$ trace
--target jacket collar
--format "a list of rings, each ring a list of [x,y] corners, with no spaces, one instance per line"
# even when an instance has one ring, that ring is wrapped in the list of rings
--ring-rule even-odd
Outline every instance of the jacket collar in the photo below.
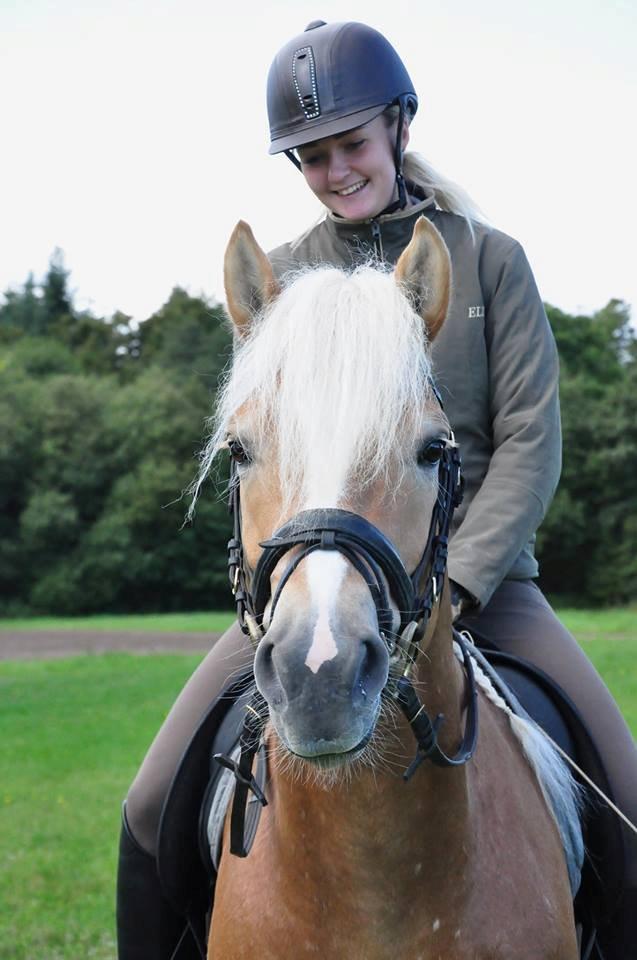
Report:
[[[410,198],[417,200],[402,209],[388,214],[381,213],[376,217],[363,220],[346,220],[329,211],[326,216],[326,221],[329,231],[342,239],[359,238],[363,235],[371,233],[373,224],[377,223],[382,229],[383,237],[389,239],[394,232],[398,232],[402,237],[405,227],[404,220],[409,219],[415,220],[422,214],[428,214],[434,210],[436,206],[433,190],[421,186],[408,181],[407,186]]]

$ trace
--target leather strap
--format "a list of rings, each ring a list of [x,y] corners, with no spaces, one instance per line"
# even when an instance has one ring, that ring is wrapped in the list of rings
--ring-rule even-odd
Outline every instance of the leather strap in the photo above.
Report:
[[[410,681],[404,676],[397,681],[397,701],[411,726],[418,744],[416,756],[403,775],[404,780],[408,781],[425,758],[440,767],[455,767],[463,765],[471,759],[476,747],[478,732],[478,694],[473,665],[466,640],[457,634],[455,638],[461,647],[468,686],[467,721],[462,741],[456,753],[451,757],[444,752],[438,742],[438,732],[444,720],[444,716],[440,714],[432,721],[417,695]]]

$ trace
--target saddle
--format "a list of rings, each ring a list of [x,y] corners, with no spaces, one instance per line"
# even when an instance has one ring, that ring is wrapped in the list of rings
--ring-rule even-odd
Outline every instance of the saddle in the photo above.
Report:
[[[245,715],[245,707],[254,690],[254,676],[249,670],[231,682],[207,710],[182,757],[165,800],[160,823],[157,860],[158,872],[165,896],[189,928],[172,960],[199,960],[204,957],[221,848],[223,825],[235,785],[234,776],[214,759],[214,754],[236,755]],[[527,661],[502,652],[480,638],[479,650],[523,708],[610,798],[610,790],[602,762],[576,706],[550,677]],[[614,912],[621,892],[624,870],[621,827],[615,814],[587,790],[584,818],[586,855],[581,884],[574,903],[576,917],[584,929],[584,941],[607,922]],[[246,835],[251,838],[256,831],[261,807],[258,803],[247,804]],[[264,790],[267,770],[264,748],[256,756],[254,776],[259,787]]]

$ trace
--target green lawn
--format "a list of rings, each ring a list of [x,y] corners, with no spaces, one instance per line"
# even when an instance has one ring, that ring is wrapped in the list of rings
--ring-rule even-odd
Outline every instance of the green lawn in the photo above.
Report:
[[[637,736],[637,607],[612,609],[607,611],[559,610],[559,618],[575,636],[604,679],[620,707],[634,735]]]
[[[178,692],[199,661],[199,656],[116,654],[59,660],[0,662],[0,892],[0,960],[115,960],[113,903],[120,802],[146,748]],[[561,618],[576,634],[610,686],[633,729],[637,733],[637,613],[633,610],[605,614],[564,611]],[[123,628],[140,629],[125,618],[117,621]],[[201,614],[202,622],[209,631],[212,614]],[[164,629],[185,629],[181,619]],[[62,624],[49,622],[48,628]]]
[[[49,617],[41,617],[10,619],[0,619],[0,630],[92,630],[108,632],[116,631],[181,632],[224,632],[237,616],[234,612],[195,612],[184,613],[125,615],[101,615],[59,618]]]
[[[0,663],[0,771],[0,960],[111,960],[115,957],[113,908],[114,882],[121,801],[147,746],[175,696],[200,659],[194,656],[162,656],[144,657],[122,654],[47,661]]]
[[[591,610],[571,608],[558,608],[558,616],[562,621],[580,640],[591,636],[608,637],[614,635],[625,635],[633,638],[637,638],[637,606],[630,606],[597,610]]]

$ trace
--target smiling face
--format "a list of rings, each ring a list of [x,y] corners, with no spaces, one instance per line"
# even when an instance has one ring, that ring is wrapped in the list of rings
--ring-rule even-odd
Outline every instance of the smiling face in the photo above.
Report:
[[[349,220],[364,220],[377,216],[396,198],[397,190],[393,152],[396,133],[396,123],[389,125],[382,114],[365,125],[335,136],[325,138],[298,148],[302,172],[310,188],[320,201],[335,214]],[[409,139],[408,124],[403,125],[403,151]]]

